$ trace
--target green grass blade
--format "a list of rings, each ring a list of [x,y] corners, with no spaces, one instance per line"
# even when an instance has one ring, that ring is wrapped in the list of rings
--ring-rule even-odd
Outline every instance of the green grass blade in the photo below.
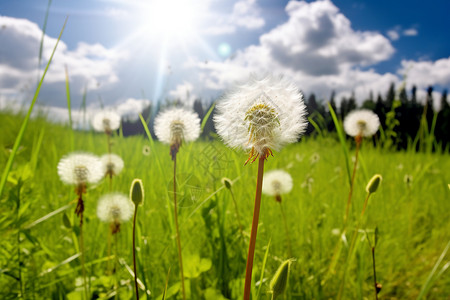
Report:
[[[336,128],[337,133],[344,153],[348,178],[349,185],[351,185],[351,173],[349,163],[349,153],[346,142],[345,135],[345,134],[341,125],[336,115],[332,106],[328,103],[329,110]]]
[[[271,241],[271,239],[270,239],[267,245],[265,253],[261,270],[261,277],[260,275],[259,285],[256,296],[256,299],[260,299],[261,291],[263,283],[264,275],[265,268],[269,252]]]
[[[315,129],[318,132],[319,136],[323,136],[323,133],[318,124],[310,117],[308,117],[308,120]]]
[[[202,133],[206,124],[206,123],[208,120],[215,106],[215,101],[211,106],[207,113],[205,115],[202,121],[201,126],[201,133]]]
[[[26,226],[25,229],[29,229],[50,218],[66,210],[72,206],[71,204],[68,204],[53,211],[35,221]]]
[[[36,143],[33,146],[33,150],[30,161],[30,162],[31,169],[33,173],[34,175],[36,170],[39,154],[42,144],[43,138],[45,133],[45,129],[42,129],[40,133]]]
[[[450,241],[449,241],[440,256],[426,280],[426,281],[422,287],[418,297],[417,300],[419,300],[423,298],[427,293],[430,288],[433,281],[433,277],[439,266],[446,255],[450,247]]]
[[[68,111],[69,123],[69,128],[72,128],[72,124],[71,105],[71,98],[70,93],[69,78],[67,64],[65,67],[65,80],[66,94]]]
[[[45,16],[42,30],[42,34],[40,42],[38,60],[38,69],[40,69],[40,67],[42,59],[43,48],[44,40],[47,24],[49,12],[52,1],[53,0],[49,0],[48,3]]]
[[[36,89],[35,93],[29,108],[26,116],[23,122],[14,144],[13,148],[9,157],[1,178],[0,185],[0,197],[1,197],[9,172],[11,169],[15,156],[19,147],[28,124],[33,109],[36,102],[42,85],[46,74],[52,61],[54,55],[58,45],[67,22],[67,17],[59,35],[43,74]]]

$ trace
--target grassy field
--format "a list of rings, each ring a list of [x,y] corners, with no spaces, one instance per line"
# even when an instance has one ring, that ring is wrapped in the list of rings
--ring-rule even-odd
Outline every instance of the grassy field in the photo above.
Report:
[[[378,242],[376,246],[376,277],[381,284],[380,299],[446,299],[450,296],[449,255],[450,227],[450,159],[449,154],[388,151],[374,146],[367,139],[362,145],[346,239],[340,241],[349,187],[345,156],[336,137],[307,138],[276,153],[266,161],[265,170],[282,169],[290,173],[295,181],[293,191],[282,198],[292,242],[292,255],[296,260],[292,265],[287,289],[283,299],[335,299],[344,279],[344,299],[374,299],[371,249],[367,237],[374,243],[374,230],[378,227]],[[76,196],[72,187],[63,184],[57,174],[57,164],[64,155],[75,150],[101,155],[107,152],[106,135],[89,132],[73,132],[67,127],[48,123],[44,118],[31,120],[15,159],[0,201],[0,298],[5,299],[81,299],[83,293],[78,240],[78,219],[74,213]],[[245,166],[246,154],[228,149],[220,140],[203,140],[182,146],[177,159],[179,214],[188,299],[241,299],[255,190],[257,163]],[[112,180],[113,190],[128,194],[133,178],[142,178],[145,191],[145,204],[138,210],[137,243],[138,276],[141,281],[141,299],[160,299],[167,283],[167,299],[181,298],[172,201],[172,163],[168,147],[156,141],[149,155],[143,155],[143,147],[151,144],[146,136],[125,137],[113,136],[112,152],[121,156],[125,163],[124,171]],[[123,224],[115,242],[116,250],[108,248],[109,225],[100,222],[96,216],[97,199],[109,191],[109,182],[105,180],[97,186],[89,186],[85,199],[86,204],[84,231],[87,269],[92,297],[106,298],[115,296],[114,285],[118,283],[120,299],[133,299],[132,222]],[[269,299],[268,290],[269,282],[281,262],[289,258],[286,238],[279,205],[273,198],[263,195],[254,266],[253,298]],[[0,112],[0,166],[3,171],[22,122],[22,116]],[[371,198],[357,235],[355,250],[347,259],[350,242],[366,196],[365,186],[373,174],[382,174],[383,180],[378,190]],[[230,191],[220,183],[223,176],[233,180],[232,190],[235,195],[244,230],[241,236]],[[348,139],[349,154],[354,152],[353,142]],[[336,267],[332,269],[333,255],[337,257]],[[115,264],[115,273],[110,271]]]

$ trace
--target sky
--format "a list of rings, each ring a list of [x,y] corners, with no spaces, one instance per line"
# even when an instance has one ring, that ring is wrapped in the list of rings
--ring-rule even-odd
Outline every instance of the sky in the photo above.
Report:
[[[148,104],[167,99],[179,99],[188,107],[199,97],[206,102],[215,100],[238,82],[243,82],[252,74],[263,76],[269,74],[282,75],[292,80],[307,97],[313,92],[318,99],[328,99],[332,91],[336,91],[337,101],[354,93],[358,102],[368,99],[369,93],[385,95],[392,82],[399,88],[403,83],[409,92],[413,85],[417,86],[419,99],[424,99],[427,87],[433,85],[435,102],[439,102],[441,91],[450,88],[450,1],[444,0],[421,1],[417,0],[375,1],[366,0],[352,1],[336,0],[298,1],[240,0],[236,1],[208,0],[52,0],[0,0],[0,109],[23,106],[30,102],[66,18],[67,23],[41,90],[38,104],[50,111],[55,119],[67,120],[66,69],[69,78],[72,109],[76,119],[84,94],[89,111],[97,111],[103,107],[117,110],[121,114],[132,119]],[[44,33],[45,16],[49,6],[48,17]],[[43,43],[41,61],[39,55],[42,37]]]

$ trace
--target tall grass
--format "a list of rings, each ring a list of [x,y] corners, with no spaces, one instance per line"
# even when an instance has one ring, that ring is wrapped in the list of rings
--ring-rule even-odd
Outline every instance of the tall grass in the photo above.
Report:
[[[365,143],[361,149],[367,174],[382,173],[383,183],[368,205],[364,222],[354,246],[355,260],[346,267],[344,255],[336,262],[336,274],[323,283],[342,224],[348,190],[348,176],[346,158],[339,143],[330,135],[324,138],[308,138],[275,154],[278,158],[267,162],[266,169],[286,168],[294,178],[294,190],[283,198],[293,246],[293,255],[298,261],[291,266],[290,280],[285,299],[327,299],[336,297],[341,273],[348,266],[343,299],[373,298],[372,257],[366,245],[364,232],[379,228],[376,263],[377,281],[383,285],[379,298],[413,298],[442,299],[450,294],[449,256],[446,245],[450,239],[450,208],[448,184],[450,180],[450,157],[439,153],[394,152]],[[80,269],[74,254],[78,252],[76,220],[71,216],[73,207],[70,203],[75,197],[71,187],[64,186],[57,177],[56,166],[61,157],[72,150],[70,128],[48,123],[43,118],[31,119],[16,153],[0,202],[2,213],[0,217],[0,297],[5,298],[18,297],[24,293],[31,298],[61,298],[79,293],[78,276]],[[190,299],[222,299],[240,299],[242,295],[247,241],[243,242],[230,194],[219,181],[223,177],[233,178],[233,192],[238,202],[242,224],[250,224],[254,190],[247,187],[254,184],[256,168],[241,168],[241,158],[218,141],[199,141],[179,152],[182,171],[177,175],[180,225],[180,234],[184,237],[183,252],[186,277],[186,296]],[[145,184],[146,205],[140,211],[136,226],[136,256],[140,285],[150,299],[174,299],[180,292],[180,280],[177,272],[168,272],[177,267],[177,257],[169,197],[171,176],[160,171],[173,166],[166,147],[153,140],[150,157],[142,154],[142,148],[149,143],[147,136],[117,138],[114,150],[124,159],[125,167],[114,183],[117,190],[127,193],[132,180],[138,176]],[[270,280],[280,264],[289,256],[276,202],[263,195],[254,263],[254,298],[266,299]],[[86,198],[85,225],[86,266],[91,282],[91,292],[106,297],[113,291],[111,280],[101,265],[112,258],[107,253],[107,225],[97,220],[95,210],[97,199],[110,190],[106,181],[90,190]],[[117,275],[120,279],[119,296],[126,299],[133,296],[132,256],[131,249],[132,225],[123,223],[118,243],[119,262]],[[22,123],[27,116],[1,112],[0,127],[5,134],[0,135],[0,166],[4,169]],[[74,132],[74,148],[103,155],[104,135],[91,132]],[[354,200],[350,214],[355,218],[362,209],[367,179],[363,172],[358,172],[355,179]],[[313,166],[309,158],[318,153],[320,158]],[[404,182],[405,175],[411,175],[413,179],[409,185]],[[247,240],[251,229],[244,226],[243,233]],[[35,168],[26,167],[34,156]],[[343,241],[343,251],[347,251],[350,242]],[[15,205],[18,194],[21,202],[20,209]]]

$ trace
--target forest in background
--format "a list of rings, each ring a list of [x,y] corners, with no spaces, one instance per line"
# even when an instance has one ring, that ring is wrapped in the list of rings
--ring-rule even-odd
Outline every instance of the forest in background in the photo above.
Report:
[[[338,106],[334,91],[328,99],[317,99],[315,94],[304,95],[308,113],[309,123],[305,135],[325,135],[336,130],[330,111],[330,106],[342,121],[348,113],[355,109],[368,109],[373,111],[380,117],[381,129],[377,134],[376,139],[383,135],[382,140],[389,140],[389,147],[399,150],[403,150],[411,147],[418,151],[424,150],[427,137],[432,136],[434,139],[431,150],[441,150],[448,152],[450,148],[450,106],[448,100],[448,91],[444,88],[437,110],[433,105],[433,87],[428,87],[425,101],[417,98],[417,89],[414,85],[409,94],[403,86],[397,92],[394,84],[392,83],[384,96],[378,92],[376,99],[371,91],[367,99],[359,106],[353,94],[348,98],[341,98]],[[149,106],[143,111],[143,115],[146,120],[153,135],[153,123],[150,118],[168,106],[182,104],[181,100],[167,100],[155,107]],[[145,134],[144,130],[140,121],[123,120],[123,135]],[[215,102],[206,103],[201,98],[194,101],[193,108],[202,120]],[[209,137],[216,134],[213,122],[210,117],[205,126],[203,137]]]

